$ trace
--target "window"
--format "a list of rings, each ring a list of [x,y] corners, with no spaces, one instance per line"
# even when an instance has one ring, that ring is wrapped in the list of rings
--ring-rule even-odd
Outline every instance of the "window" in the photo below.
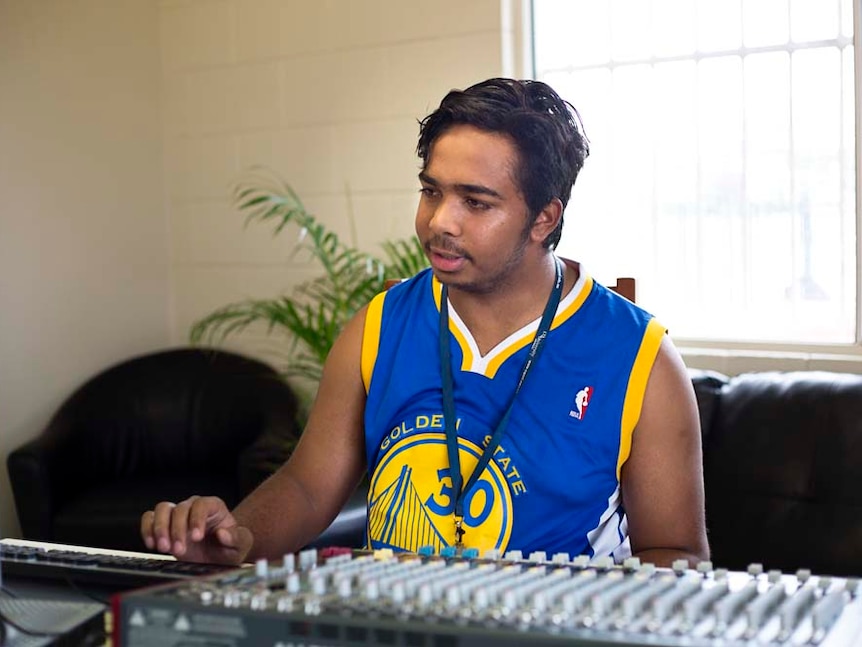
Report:
[[[628,274],[638,278],[638,300],[672,330],[676,338],[783,343],[847,344],[856,342],[856,184],[853,20],[851,0],[533,0],[534,77],[550,84],[580,111],[592,149],[568,206],[560,254],[580,260],[601,281]]]

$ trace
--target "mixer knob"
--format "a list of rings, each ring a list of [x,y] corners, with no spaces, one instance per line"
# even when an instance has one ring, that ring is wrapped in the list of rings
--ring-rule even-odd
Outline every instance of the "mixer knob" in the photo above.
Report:
[[[393,584],[391,590],[391,598],[393,603],[397,606],[402,606],[407,598],[406,592],[405,585],[403,581],[398,581]]]
[[[285,588],[287,593],[292,594],[296,594],[300,592],[301,586],[301,582],[299,573],[293,572],[288,575],[285,582]]]
[[[294,571],[296,567],[295,563],[296,561],[295,555],[292,553],[288,553],[283,556],[282,567],[286,573],[290,573]]]
[[[614,565],[614,561],[612,557],[608,556],[600,556],[592,559],[592,565],[596,568],[600,570],[607,570],[611,569]]]
[[[707,560],[699,561],[696,567],[696,571],[702,574],[707,574],[713,570],[713,565],[711,561]]]
[[[380,591],[379,583],[378,579],[368,579],[364,584],[364,597],[368,600],[378,600]]]
[[[630,557],[625,559],[623,563],[623,567],[625,570],[634,571],[638,570],[641,566],[641,560],[637,557]]]
[[[777,569],[772,569],[767,572],[767,578],[770,583],[775,583],[779,582],[782,576],[782,572]]]
[[[759,563],[753,563],[748,566],[747,570],[748,574],[753,577],[757,577],[763,573],[763,565]]]
[[[440,551],[440,556],[446,558],[451,558],[457,556],[457,550],[455,546],[444,546]]]
[[[532,605],[535,610],[541,613],[545,611],[549,607],[548,601],[548,597],[546,593],[542,591],[536,591],[532,597]]]
[[[487,549],[483,554],[483,559],[494,561],[499,560],[501,555],[499,549]]]
[[[351,597],[352,591],[351,581],[347,578],[339,580],[337,587],[337,592],[338,596],[342,599],[348,599]]]
[[[523,554],[521,550],[509,550],[504,554],[504,559],[508,561],[523,561]]]
[[[558,564],[567,564],[570,560],[570,555],[565,552],[559,552],[554,554],[552,558],[552,562]]]
[[[269,590],[264,590],[253,595],[250,600],[250,608],[256,610],[265,610],[267,607],[267,603],[269,596]]]
[[[420,607],[430,607],[434,601],[434,592],[432,586],[427,583],[420,585],[416,593],[416,599]]]
[[[295,607],[294,600],[293,596],[282,595],[284,596],[279,596],[276,600],[276,606],[277,611],[284,613],[289,613],[293,611]]]
[[[461,594],[459,588],[456,586],[446,588],[446,605],[449,609],[453,609],[457,608],[461,606]]]
[[[472,597],[472,602],[474,607],[479,610],[487,608],[490,602],[490,597],[488,589],[483,586],[474,590]]]
[[[589,556],[585,555],[577,555],[572,561],[573,565],[578,568],[585,568],[589,566],[590,561]]]
[[[538,563],[547,561],[547,555],[545,551],[532,551],[529,556],[529,561]]]
[[[689,569],[689,565],[688,560],[684,559],[678,559],[673,561],[671,566],[672,570],[678,574],[683,573]]]
[[[268,561],[264,558],[260,558],[255,563],[255,574],[257,578],[265,579],[268,575]]]
[[[435,555],[435,550],[434,546],[430,545],[424,545],[419,548],[417,552],[420,556],[425,556],[427,557]]]
[[[301,570],[307,570],[313,568],[317,565],[318,557],[316,549],[311,548],[304,550],[299,553],[299,565]]]
[[[801,568],[796,571],[796,577],[799,582],[802,583],[806,582],[811,576],[812,572],[808,569]]]
[[[462,557],[465,559],[474,559],[478,558],[479,554],[478,548],[470,547],[472,548],[465,548],[462,552]]]
[[[325,595],[326,591],[326,581],[324,577],[316,577],[310,580],[311,588],[314,595],[321,596]]]

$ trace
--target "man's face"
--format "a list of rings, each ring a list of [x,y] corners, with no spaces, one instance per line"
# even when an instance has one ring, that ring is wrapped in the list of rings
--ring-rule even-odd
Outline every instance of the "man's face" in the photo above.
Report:
[[[445,284],[469,291],[488,292],[509,281],[523,256],[530,234],[528,209],[515,178],[517,152],[512,142],[503,135],[485,132],[471,126],[459,125],[449,129],[433,143],[425,170],[420,173],[421,195],[416,217],[416,230],[436,277]]]

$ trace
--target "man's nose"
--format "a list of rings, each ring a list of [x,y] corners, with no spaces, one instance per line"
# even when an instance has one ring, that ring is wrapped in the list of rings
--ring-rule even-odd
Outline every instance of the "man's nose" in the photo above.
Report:
[[[456,198],[447,197],[438,201],[434,207],[429,223],[429,227],[436,233],[441,233],[456,234],[460,232],[460,210],[458,202]]]

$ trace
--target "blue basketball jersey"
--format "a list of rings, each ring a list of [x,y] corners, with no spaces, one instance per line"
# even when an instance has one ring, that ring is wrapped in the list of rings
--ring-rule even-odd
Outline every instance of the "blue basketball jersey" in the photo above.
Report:
[[[484,552],[489,549],[596,555],[610,555],[619,560],[631,554],[620,490],[620,471],[629,454],[633,430],[639,418],[646,384],[665,329],[643,310],[598,283],[582,271],[577,283],[560,303],[544,347],[517,396],[507,428],[486,469],[464,499],[464,545]],[[367,396],[364,423],[370,487],[368,503],[368,546],[413,551],[427,545],[438,549],[455,544],[454,502],[443,415],[438,333],[441,284],[429,269],[377,296],[370,304],[366,315],[361,364]],[[466,483],[513,396],[539,320],[514,333],[482,357],[470,332],[450,305],[450,343],[462,484]]]

